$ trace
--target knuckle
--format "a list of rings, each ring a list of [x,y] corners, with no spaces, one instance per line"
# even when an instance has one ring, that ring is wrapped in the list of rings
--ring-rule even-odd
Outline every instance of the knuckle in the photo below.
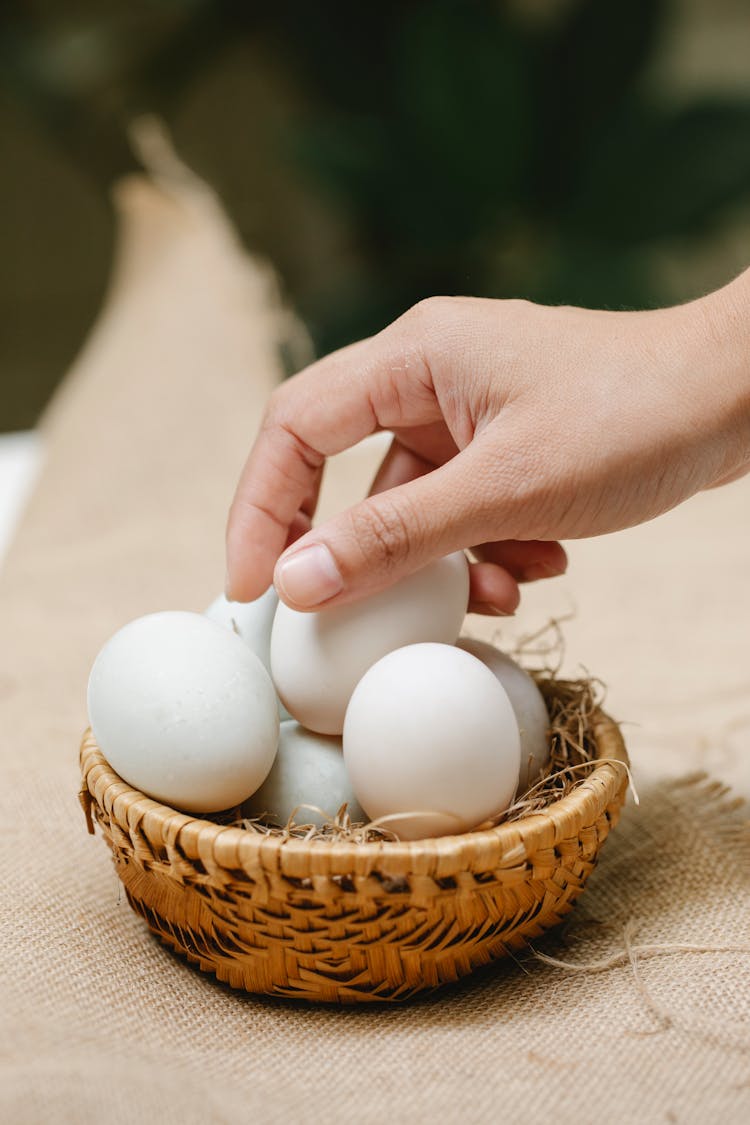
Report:
[[[271,447],[279,451],[285,457],[291,456],[295,463],[300,462],[311,472],[316,473],[321,467],[325,457],[308,443],[300,433],[296,421],[299,414],[295,411],[286,388],[282,387],[275,390],[269,398],[263,418],[262,427],[271,443]]]
[[[404,315],[403,319],[418,329],[425,331],[430,331],[443,324],[448,317],[453,315],[455,302],[454,298],[439,296],[430,296],[421,300],[411,307]]]
[[[523,298],[509,298],[498,302],[500,318],[504,333],[513,340],[519,341],[524,340],[539,328],[538,315],[541,308],[532,302]]]
[[[397,503],[385,498],[385,494],[374,501],[351,512],[352,531],[360,551],[367,562],[382,566],[389,571],[395,569],[417,549],[422,537],[416,514],[408,501],[401,500]]]
[[[504,310],[508,316],[522,318],[528,316],[532,310],[536,307],[532,302],[524,298],[509,298],[502,301]]]
[[[279,387],[272,392],[267,401],[263,417],[263,428],[270,429],[280,424],[286,413],[286,401],[283,387]]]
[[[459,298],[432,296],[423,299],[407,310],[392,326],[394,339],[400,340],[404,351],[408,355],[410,368],[414,374],[420,369],[423,381],[432,382],[432,363],[437,357],[441,356],[455,334],[455,329],[460,320]]]

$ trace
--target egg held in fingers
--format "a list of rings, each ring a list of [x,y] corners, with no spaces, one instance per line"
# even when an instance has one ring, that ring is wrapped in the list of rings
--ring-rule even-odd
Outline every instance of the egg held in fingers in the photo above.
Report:
[[[309,613],[298,612],[280,602],[276,613],[271,640],[271,673],[280,698],[292,716],[309,729],[326,734],[341,735],[345,713],[354,688],[369,668],[390,651],[418,642],[441,642],[451,645],[457,640],[467,608],[469,592],[469,567],[464,553],[458,552],[438,560],[372,596],[354,603]]]

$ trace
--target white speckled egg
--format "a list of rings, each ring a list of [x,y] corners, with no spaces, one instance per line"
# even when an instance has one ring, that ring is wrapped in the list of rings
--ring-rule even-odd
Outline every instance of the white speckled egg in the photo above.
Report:
[[[271,640],[271,662],[273,678],[280,698],[291,714],[307,728],[326,734],[341,734],[347,705],[357,683],[371,666],[389,651],[418,642],[442,642],[452,645],[457,638],[468,605],[469,573],[466,557],[459,552],[436,561],[385,590],[354,604],[308,613],[296,612],[280,602],[276,613]]]
[[[185,612],[161,612],[142,617],[124,626],[105,644],[95,660],[88,684],[88,708],[92,730],[99,746],[114,770],[128,783],[156,799],[190,812],[215,812],[241,803],[261,785],[272,766],[278,741],[279,720],[275,693],[269,675],[260,661],[238,636],[202,615]]]
[[[278,752],[271,771],[263,784],[243,806],[243,815],[253,818],[266,814],[273,823],[284,826],[295,809],[302,805],[318,806],[331,820],[345,802],[348,807],[349,816],[353,822],[364,822],[368,819],[356,800],[344,763],[341,738],[313,733],[293,720],[281,724]],[[322,827],[326,818],[308,808],[300,808],[295,815],[296,823],[313,823]]]
[[[506,690],[514,710],[520,733],[521,745],[521,765],[518,788],[518,794],[523,794],[537,778],[549,760],[550,752],[549,729],[549,717],[543,697],[532,677],[509,656],[488,643],[470,638],[461,637],[458,642],[459,647],[483,662],[492,672]]]
[[[507,808],[514,796],[519,774],[520,740],[514,712],[505,690],[483,663],[455,646],[429,643],[408,646],[389,653],[369,669],[355,689],[347,710],[343,736],[344,759],[355,794],[371,818],[416,813],[389,821],[386,825],[405,840],[464,832]]]
[[[270,675],[270,647],[272,626],[279,598],[272,585],[262,596],[251,602],[245,603],[230,601],[222,594],[217,597],[205,611],[205,616],[235,632],[259,658]],[[279,700],[280,717],[282,721],[291,717]]]

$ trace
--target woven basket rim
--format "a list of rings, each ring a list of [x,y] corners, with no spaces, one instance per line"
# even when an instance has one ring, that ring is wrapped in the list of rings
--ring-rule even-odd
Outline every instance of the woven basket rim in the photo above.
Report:
[[[506,864],[546,847],[552,848],[575,836],[581,825],[590,824],[612,803],[627,784],[628,755],[618,725],[598,707],[591,717],[589,728],[597,749],[594,768],[571,792],[540,811],[495,827],[456,835],[401,842],[379,841],[368,842],[313,840],[258,834],[240,827],[220,825],[194,814],[180,812],[143,794],[123,781],[106,761],[89,728],[84,734],[80,750],[82,779],[81,799],[92,831],[90,812],[92,802],[107,813],[113,823],[133,839],[143,834],[150,848],[176,861],[202,862],[207,871],[217,867],[246,874],[259,868],[277,871],[291,878],[372,873],[387,870],[389,875],[426,875],[445,878],[466,870],[475,873],[493,870],[501,857]]]

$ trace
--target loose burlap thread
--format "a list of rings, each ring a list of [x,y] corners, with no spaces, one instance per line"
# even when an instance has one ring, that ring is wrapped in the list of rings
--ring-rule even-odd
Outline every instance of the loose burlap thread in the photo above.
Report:
[[[126,619],[160,608],[203,608],[221,586],[223,522],[231,491],[269,389],[278,375],[273,349],[279,319],[269,310],[263,274],[244,256],[211,195],[134,179],[117,190],[122,236],[110,297],[93,336],[44,423],[47,465],[0,581],[0,699],[4,745],[1,769],[3,899],[0,992],[0,1118],[19,1122],[242,1121],[429,1121],[538,1121],[740,1122],[750,1109],[748,942],[750,845],[743,810],[708,780],[656,781],[647,768],[639,808],[628,807],[568,925],[522,955],[404,1008],[352,1011],[279,1003],[230,992],[167,953],[129,909],[102,841],[88,837],[78,803],[77,742],[85,721],[85,679],[99,645]],[[328,505],[348,500],[367,474],[354,457],[346,474],[328,481]],[[700,658],[687,648],[688,626],[672,619],[676,662]],[[607,971],[574,971],[544,963],[534,952],[565,963],[591,965],[626,954]],[[702,947],[708,951],[637,952],[658,944]],[[637,746],[659,756],[644,723]],[[653,692],[668,695],[671,671]],[[627,582],[627,551],[623,548],[622,581]],[[610,710],[618,690],[611,676]]]

